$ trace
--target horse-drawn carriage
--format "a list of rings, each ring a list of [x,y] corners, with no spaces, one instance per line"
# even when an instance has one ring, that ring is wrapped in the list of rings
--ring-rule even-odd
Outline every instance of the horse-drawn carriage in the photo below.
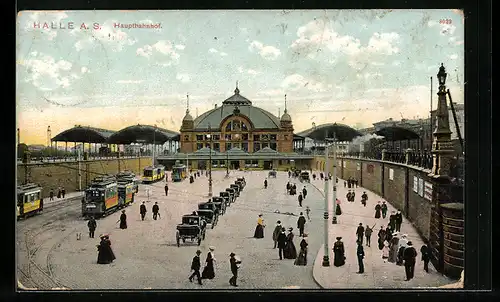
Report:
[[[190,239],[193,243],[196,239],[198,247],[201,243],[201,241],[205,239],[206,225],[207,224],[204,218],[200,216],[191,214],[189,215],[184,215],[182,218],[182,224],[177,224],[176,238],[177,246],[180,246],[181,239],[184,244],[186,239]]]
[[[235,184],[239,186],[240,191],[243,191],[244,187],[245,187],[245,183],[242,181],[237,180],[236,179]]]
[[[218,215],[224,215],[224,214],[226,210],[226,201],[224,197],[218,197],[212,197],[212,199],[208,201],[210,202],[208,203],[214,203],[218,210]]]
[[[236,182],[242,182],[243,189],[246,185],[246,181],[244,177],[240,177],[242,178],[237,178]]]
[[[208,202],[204,203],[199,203],[198,205],[198,209],[197,214],[205,219],[205,221],[209,224],[211,224],[211,228],[213,229],[217,223],[218,219],[219,211],[216,205],[212,202]]]
[[[310,178],[309,173],[310,172],[304,171],[300,173],[300,182],[310,182]]]
[[[233,201],[233,199],[230,193],[226,191],[222,191],[224,192],[220,192],[219,195],[220,197],[224,198],[224,199],[226,203],[226,205],[228,208]]]
[[[232,204],[233,203],[235,202],[237,197],[235,189],[231,188],[227,188],[226,191],[227,192],[228,192],[231,197],[232,202],[231,200]]]
[[[240,185],[236,184],[230,184],[230,187],[229,188],[233,189],[235,192],[235,196],[237,197],[241,196],[240,195],[241,188]]]
[[[270,178],[276,178],[277,174],[277,171],[275,170],[271,170],[273,171],[269,171],[268,176]]]
[[[297,169],[296,168],[293,172],[293,177],[296,178],[300,177],[301,173],[301,170]]]

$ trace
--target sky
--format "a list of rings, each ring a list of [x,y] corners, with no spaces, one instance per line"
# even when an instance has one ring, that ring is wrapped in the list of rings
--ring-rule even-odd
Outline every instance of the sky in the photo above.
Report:
[[[20,12],[17,19],[16,94],[17,123],[22,142],[29,144],[46,144],[49,124],[53,136],[76,125],[82,125],[117,130],[136,124],[146,124],[179,131],[186,110],[188,93],[190,113],[195,117],[221,103],[233,94],[237,80],[240,94],[251,100],[253,104],[276,115],[284,113],[286,95],[288,112],[292,118],[295,131],[299,132],[315,125],[337,122],[360,128],[370,127],[372,123],[390,118],[397,119],[425,118],[429,116],[432,76],[434,109],[437,101],[437,73],[442,62],[448,72],[447,85],[455,102],[464,103],[464,22],[461,10],[444,10],[378,10],[198,11],[86,11]]]

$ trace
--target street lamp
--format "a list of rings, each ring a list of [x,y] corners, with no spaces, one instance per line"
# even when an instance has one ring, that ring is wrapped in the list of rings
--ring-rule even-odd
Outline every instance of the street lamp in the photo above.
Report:
[[[209,134],[207,135],[207,139],[208,137],[210,142],[209,149],[209,190],[208,197],[210,197],[211,198],[213,194],[212,189],[212,151],[211,153],[212,147],[212,139],[211,130],[211,126],[212,125],[208,124],[208,128]]]
[[[328,247],[329,235],[328,228],[329,230],[328,221],[329,214],[328,211],[328,200],[329,176],[328,178],[329,170],[329,161],[328,163],[329,155],[328,157],[329,147],[327,143],[325,146],[325,172],[324,197],[324,238],[325,236],[324,253],[322,266],[326,267],[330,266],[329,257],[329,249]],[[326,134],[325,136],[325,142],[326,140]]]
[[[336,200],[337,200],[336,196],[337,186],[336,188],[337,180],[336,182],[337,176],[337,159],[336,155],[337,151],[337,146],[336,135],[334,131],[333,136],[333,146],[334,150],[333,157],[334,164],[333,165],[333,178],[332,176],[333,182],[333,209],[332,224],[337,224],[336,207]]]

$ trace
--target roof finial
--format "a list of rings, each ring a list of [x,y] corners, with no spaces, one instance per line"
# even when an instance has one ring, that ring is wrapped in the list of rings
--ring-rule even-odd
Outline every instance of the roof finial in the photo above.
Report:
[[[285,93],[285,107],[284,112],[286,115],[287,111],[287,103],[286,96],[287,96]]]
[[[236,93],[234,94],[239,94],[240,90],[239,92],[238,83],[238,81],[236,81],[236,88],[234,92]]]
[[[189,113],[189,94],[187,94],[186,109],[186,114]]]

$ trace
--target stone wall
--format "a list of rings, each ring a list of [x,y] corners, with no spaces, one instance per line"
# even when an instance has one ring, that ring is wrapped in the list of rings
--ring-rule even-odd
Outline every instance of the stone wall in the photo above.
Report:
[[[430,234],[431,201],[426,199],[413,191],[413,183],[415,175],[419,179],[423,179],[425,183],[430,181],[428,175],[429,171],[406,165],[358,158],[338,158],[337,172],[337,176],[342,179],[346,179],[350,177],[357,179],[363,187],[378,194],[388,201],[396,208],[401,211],[408,220],[412,222],[422,236],[428,241]],[[322,167],[324,163],[324,157],[318,156],[311,161],[311,168]]]
[[[48,197],[51,188],[56,193],[59,186],[64,187],[67,193],[77,191],[79,188],[78,163],[74,162],[62,163],[45,163],[41,164],[35,163],[27,165],[29,178],[29,182],[40,184],[44,188],[42,192],[43,197]],[[118,159],[112,159],[110,160],[94,160],[82,161],[80,165],[81,171],[81,186],[83,190],[90,182],[94,178],[103,174],[114,174],[118,173]],[[152,164],[152,158],[148,157],[143,158],[125,159],[120,159],[120,170],[130,170],[138,175],[142,174],[143,168]],[[26,168],[24,164],[17,165],[17,179],[18,183],[24,183]]]

